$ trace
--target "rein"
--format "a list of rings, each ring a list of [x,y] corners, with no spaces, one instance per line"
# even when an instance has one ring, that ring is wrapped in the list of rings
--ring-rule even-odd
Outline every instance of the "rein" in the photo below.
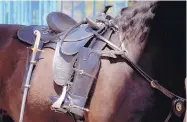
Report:
[[[161,92],[166,96],[172,100],[172,106],[170,111],[165,121],[163,122],[168,122],[171,117],[172,113],[174,112],[177,116],[181,116],[185,110],[185,104],[184,106],[186,99],[179,96],[168,90],[161,85],[159,84],[157,80],[155,80],[142,70],[139,66],[135,64],[124,54],[122,55],[121,55],[127,62],[131,68],[132,68],[137,72],[147,81],[148,81],[148,82],[152,88],[159,90]]]
[[[173,112],[176,113],[174,114],[180,117],[184,112],[185,110],[185,105],[186,99],[179,96],[168,90],[161,85],[159,84],[157,80],[155,80],[151,77],[145,72],[137,65],[132,62],[126,54],[127,54],[126,51],[124,51],[119,48],[113,44],[109,43],[108,44],[109,40],[106,39],[95,32],[93,33],[100,39],[104,41],[112,48],[116,50],[116,51],[110,53],[113,53],[115,55],[119,55],[125,60],[128,65],[132,68],[146,80],[150,85],[153,89],[156,89],[161,92],[166,96],[172,100],[172,106],[170,111],[165,121],[163,122],[168,122],[171,117]]]

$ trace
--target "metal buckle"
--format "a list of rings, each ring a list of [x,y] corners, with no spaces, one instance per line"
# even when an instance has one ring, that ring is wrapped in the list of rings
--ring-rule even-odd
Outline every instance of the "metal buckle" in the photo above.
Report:
[[[152,80],[150,85],[154,88],[157,88],[157,84],[156,86],[157,81],[156,80]]]
[[[181,99],[175,99],[172,101],[173,107],[173,111],[175,114],[176,115],[179,117],[182,115],[185,110],[185,103],[183,102],[186,102]]]

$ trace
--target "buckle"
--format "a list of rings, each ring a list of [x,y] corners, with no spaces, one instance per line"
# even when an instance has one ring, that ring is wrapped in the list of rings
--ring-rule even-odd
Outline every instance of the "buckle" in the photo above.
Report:
[[[184,113],[185,109],[185,101],[181,99],[175,99],[172,101],[173,111],[175,114],[176,115],[179,117]]]

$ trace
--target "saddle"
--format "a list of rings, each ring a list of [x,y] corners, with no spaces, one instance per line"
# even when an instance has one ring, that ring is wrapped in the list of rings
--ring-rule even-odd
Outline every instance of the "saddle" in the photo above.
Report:
[[[55,50],[55,54],[53,58],[53,71],[54,81],[57,85],[62,86],[62,94],[58,97],[54,96],[50,96],[51,101],[52,99],[53,105],[51,106],[51,110],[65,112],[63,113],[69,112],[73,113],[78,116],[83,117],[83,111],[89,111],[88,109],[84,108],[86,104],[89,92],[95,79],[100,67],[100,55],[101,57],[100,51],[104,49],[107,44],[104,40],[109,40],[111,36],[114,31],[113,27],[108,25],[104,25],[107,23],[96,23],[88,18],[86,22],[84,21],[78,23],[66,14],[58,12],[52,12],[47,16],[47,20],[48,26],[43,26],[35,25],[27,26],[19,30],[17,34],[19,39],[24,42],[30,45],[34,44],[35,37],[33,33],[34,30],[39,30],[41,34],[41,42],[40,49],[49,47]],[[96,33],[103,37],[103,39],[94,34]]]

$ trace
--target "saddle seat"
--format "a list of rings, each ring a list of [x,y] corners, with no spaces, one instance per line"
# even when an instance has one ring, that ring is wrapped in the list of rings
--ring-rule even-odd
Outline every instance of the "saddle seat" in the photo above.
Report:
[[[48,14],[47,19],[47,23],[49,27],[49,28],[58,33],[65,31],[70,28],[76,24],[77,24],[77,22],[69,16],[68,15],[61,12],[52,12]]]

